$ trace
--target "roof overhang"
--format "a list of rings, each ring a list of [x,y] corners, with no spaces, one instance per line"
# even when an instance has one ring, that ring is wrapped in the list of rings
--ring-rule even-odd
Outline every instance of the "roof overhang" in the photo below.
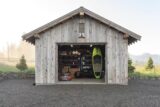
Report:
[[[128,44],[131,44],[141,39],[141,36],[121,26],[113,22],[98,15],[83,7],[81,7],[77,9],[59,18],[44,25],[26,34],[25,33],[22,37],[24,41],[25,40],[33,44],[35,44],[36,35],[49,29],[62,22],[69,19],[70,18],[79,14],[79,15],[83,14],[84,16],[84,14],[89,16],[109,26],[110,27],[111,27],[125,34],[126,35],[128,35]]]

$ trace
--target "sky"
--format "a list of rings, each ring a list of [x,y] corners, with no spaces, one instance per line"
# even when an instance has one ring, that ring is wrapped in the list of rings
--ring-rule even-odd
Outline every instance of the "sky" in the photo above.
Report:
[[[160,54],[160,0],[1,0],[0,3],[0,51],[3,51],[7,46],[7,44],[15,43],[18,44],[21,39],[21,37],[23,34],[35,29],[69,12],[82,6],[118,24],[142,36],[142,40],[130,46],[129,47],[129,53],[135,55],[139,55],[144,53],[159,54]]]

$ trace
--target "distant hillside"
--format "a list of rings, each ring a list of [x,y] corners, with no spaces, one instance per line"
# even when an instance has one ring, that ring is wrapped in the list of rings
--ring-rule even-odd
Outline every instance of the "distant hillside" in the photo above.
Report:
[[[152,58],[154,62],[154,64],[160,64],[160,55],[156,54],[152,54],[146,53],[145,54],[139,55],[130,55],[130,57],[133,61],[135,64],[145,64],[147,61],[149,57],[153,57]]]

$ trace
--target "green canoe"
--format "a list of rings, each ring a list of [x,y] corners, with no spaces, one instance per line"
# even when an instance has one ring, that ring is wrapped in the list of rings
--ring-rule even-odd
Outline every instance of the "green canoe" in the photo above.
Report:
[[[92,63],[94,75],[96,79],[100,79],[102,71],[102,54],[100,48],[95,47],[93,50],[92,57]]]

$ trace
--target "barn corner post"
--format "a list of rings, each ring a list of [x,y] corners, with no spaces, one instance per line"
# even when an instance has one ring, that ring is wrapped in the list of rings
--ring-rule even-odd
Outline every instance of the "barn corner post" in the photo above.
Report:
[[[124,85],[128,85],[128,56],[129,58],[128,53],[128,47],[129,41],[128,43],[129,36],[127,36],[127,38],[125,40],[126,46],[125,44],[126,49],[125,47],[126,50],[124,55],[125,59],[124,61],[126,62],[124,62],[125,70],[124,68],[125,73],[124,78],[125,76],[124,80],[125,78],[124,83]],[[125,65],[126,65],[126,66],[125,67]]]
[[[41,46],[40,41],[39,34],[36,34],[34,35],[35,39],[35,83],[37,84],[41,84],[42,82],[40,78],[41,78],[40,71],[41,73],[40,68],[41,58],[41,54],[40,50]]]

